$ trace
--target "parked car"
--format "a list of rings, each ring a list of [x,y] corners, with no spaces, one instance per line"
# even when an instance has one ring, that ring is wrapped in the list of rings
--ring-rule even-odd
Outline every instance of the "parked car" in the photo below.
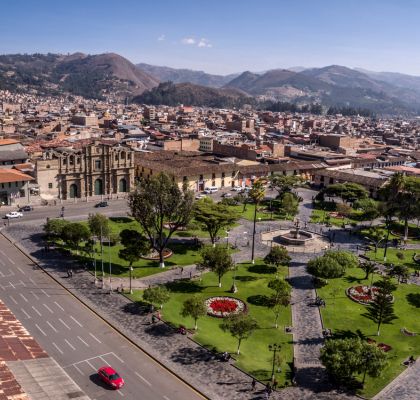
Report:
[[[115,389],[117,389],[121,388],[124,384],[125,383],[123,379],[112,367],[108,366],[104,366],[100,368],[99,367],[98,374],[102,381],[103,381],[111,387]]]
[[[195,197],[195,199],[199,200],[200,199],[208,197],[204,194],[197,194]]]
[[[25,205],[27,206],[20,207],[18,211],[21,212],[25,212],[32,211],[33,209],[33,207],[29,205]]]
[[[210,194],[214,193],[218,191],[218,188],[214,186],[209,186],[211,187],[208,187],[204,189],[204,193],[209,194]]]
[[[231,191],[240,192],[242,191],[242,187],[240,186],[235,186],[231,189],[233,190]]]
[[[107,201],[103,201],[98,203],[93,207],[97,208],[106,207],[108,206],[108,202]]]
[[[220,197],[227,198],[233,197],[232,196],[232,194],[230,193],[225,193]]]
[[[18,218],[23,217],[23,213],[15,211],[13,211],[9,213],[4,216],[9,219]]]

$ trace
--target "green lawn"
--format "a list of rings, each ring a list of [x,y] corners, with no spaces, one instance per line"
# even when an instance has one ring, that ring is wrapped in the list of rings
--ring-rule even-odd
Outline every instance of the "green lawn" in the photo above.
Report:
[[[270,221],[271,217],[275,220],[293,220],[294,216],[288,215],[279,214],[275,212],[271,213],[272,212],[266,210],[269,203],[258,206],[257,216],[257,220],[266,221]],[[238,212],[242,218],[252,221],[254,220],[254,204],[247,204],[244,212],[244,204],[239,204],[235,206],[229,206],[234,210]]]
[[[267,288],[268,281],[274,277],[271,268],[265,266],[260,260],[255,265],[249,264],[239,264],[236,276],[238,291],[234,296],[239,298],[246,302],[249,308],[249,313],[258,321],[259,327],[248,340],[242,342],[240,356],[234,355],[237,345],[236,340],[219,328],[222,319],[206,316],[198,320],[198,332],[194,335],[194,339],[207,348],[215,349],[219,352],[228,351],[237,359],[236,365],[261,380],[270,380],[271,372],[272,355],[267,348],[270,343],[276,343],[281,344],[281,372],[275,374],[280,385],[291,382],[291,371],[290,366],[293,358],[292,335],[284,333],[284,327],[291,324],[291,316],[290,307],[282,309],[278,329],[274,329],[274,314],[272,310],[262,305],[255,305],[264,300],[264,295],[269,295],[271,290]],[[180,316],[183,300],[195,294],[205,299],[212,296],[222,295],[233,296],[228,291],[232,284],[233,272],[229,272],[222,278],[222,288],[218,288],[216,275],[212,273],[207,273],[202,276],[202,281],[182,281],[168,285],[172,293],[170,301],[164,305],[162,316],[165,320],[177,326],[182,324],[189,328],[193,328],[193,320],[189,318],[184,318]],[[142,297],[142,291],[136,291],[132,298],[139,301]],[[284,277],[287,273],[286,267],[280,272]]]
[[[350,300],[345,293],[345,289],[351,286],[359,284],[370,284],[362,279],[365,273],[358,268],[349,269],[345,277],[338,279],[330,279],[328,285],[318,290],[319,296],[326,300],[327,307],[321,309],[325,327],[332,329],[333,333],[339,337],[349,337],[355,335],[361,335],[392,346],[392,350],[388,352],[389,364],[380,377],[376,378],[367,377],[365,387],[361,394],[370,398],[378,392],[406,368],[400,363],[410,355],[420,356],[420,335],[412,337],[401,334],[400,329],[404,327],[410,331],[420,333],[420,320],[419,316],[420,298],[420,287],[412,285],[401,284],[394,293],[395,299],[395,314],[399,317],[390,324],[382,325],[380,337],[376,336],[376,324],[362,315],[367,310],[364,306]]]
[[[388,248],[387,253],[387,257],[386,264],[404,265],[413,270],[416,269],[420,269],[420,265],[415,263],[412,256],[416,253],[420,253],[420,250],[403,250],[392,248]],[[366,253],[366,254],[371,260],[375,260],[380,262],[384,262],[384,248],[378,248],[376,255],[374,249]],[[405,256],[403,259],[397,258],[397,253],[401,253]]]
[[[334,226],[341,227],[342,227],[343,223],[347,225],[348,225],[352,223],[359,223],[359,222],[350,218],[340,218],[330,217],[328,221],[327,215],[328,216],[330,212],[328,211],[323,210],[319,209],[313,209],[310,220],[310,222],[315,223],[329,223]]]

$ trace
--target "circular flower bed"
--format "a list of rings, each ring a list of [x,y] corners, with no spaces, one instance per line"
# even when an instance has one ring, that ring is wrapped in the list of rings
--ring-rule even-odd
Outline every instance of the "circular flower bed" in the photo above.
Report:
[[[246,311],[246,304],[242,301],[236,298],[224,296],[219,297],[212,297],[205,300],[205,304],[207,309],[207,314],[214,317],[223,318]]]
[[[157,251],[153,250],[154,251],[150,253],[146,256],[140,257],[147,260],[152,260],[154,261],[159,260],[159,255]],[[165,248],[163,252],[163,257],[164,259],[169,258],[173,253],[171,249]]]
[[[371,303],[374,299],[376,295],[376,294],[379,290],[379,288],[372,286],[373,287],[358,285],[360,286],[354,286],[347,289],[346,292],[347,296],[354,301],[365,305]]]

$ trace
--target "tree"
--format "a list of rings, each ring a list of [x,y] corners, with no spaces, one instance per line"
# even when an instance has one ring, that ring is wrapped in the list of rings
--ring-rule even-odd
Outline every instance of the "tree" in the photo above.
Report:
[[[367,198],[369,195],[368,191],[362,186],[358,184],[354,183],[350,183],[346,182],[347,183],[339,183],[330,185],[326,188],[325,193],[328,196],[337,196],[341,198],[345,202],[354,202],[359,199]]]
[[[277,269],[277,271],[280,266],[289,266],[291,259],[286,248],[283,246],[276,246],[272,247],[269,253],[265,256],[264,261],[267,265],[274,265]]]
[[[220,230],[232,226],[239,218],[239,214],[230,207],[221,203],[215,203],[211,198],[205,198],[195,203],[193,211],[194,218],[209,234],[212,244],[215,245],[216,238]]]
[[[360,263],[360,267],[365,273],[365,275],[364,280],[367,280],[371,274],[374,274],[378,269],[378,267],[372,262],[367,261],[365,262]]]
[[[273,279],[268,284],[268,288],[273,289],[274,293],[270,298],[270,304],[273,308],[275,316],[275,323],[274,323],[276,330],[278,327],[278,323],[277,323],[280,312],[282,307],[286,307],[290,304],[290,300],[291,288],[290,284],[283,279]]]
[[[358,267],[359,263],[356,255],[346,251],[337,250],[335,251],[330,250],[325,252],[325,254],[309,261],[307,265],[308,272],[317,277],[324,278],[336,278],[340,277],[344,275],[347,268],[353,268]]]
[[[321,349],[320,360],[325,367],[329,375],[339,382],[350,384],[352,382],[355,374],[364,374],[363,383],[366,374],[372,377],[379,376],[387,364],[387,354],[374,344],[370,344],[358,338],[348,338],[346,339],[333,339],[327,340]]]
[[[182,317],[186,317],[191,316],[194,320],[194,329],[197,330],[197,320],[202,316],[206,315],[207,311],[206,307],[202,299],[197,296],[192,297],[188,298],[183,302],[183,307],[181,313]]]
[[[129,195],[128,203],[132,214],[138,222],[150,241],[151,245],[159,254],[159,263],[160,267],[164,267],[164,251],[171,237],[176,230],[183,226],[187,225],[191,217],[193,204],[193,194],[184,186],[181,191],[178,186],[167,174],[161,173],[143,182],[139,189]]]
[[[270,177],[270,179],[271,187],[276,190],[277,190],[278,194],[278,196],[282,198],[285,193],[289,192],[301,182],[301,180],[300,176],[296,175],[274,175]]]
[[[390,276],[396,277],[397,279],[398,285],[402,280],[407,279],[408,279],[409,275],[410,275],[409,270],[406,266],[402,265],[394,265],[389,272]]]
[[[381,280],[374,283],[374,287],[375,286],[379,288],[385,293],[390,294],[397,289],[397,286],[393,283],[391,278],[388,276],[386,276],[381,278]]]
[[[86,225],[77,222],[75,223],[68,223],[65,228],[62,232],[62,239],[67,243],[75,247],[78,254],[79,246],[80,242],[89,240],[91,233]]]
[[[89,228],[93,235],[99,238],[100,242],[101,250],[101,254],[103,250],[103,237],[110,237],[109,219],[105,215],[98,213],[95,214],[90,214],[88,218],[88,224]]]
[[[377,324],[377,336],[381,335],[380,334],[380,328],[382,324],[390,324],[393,320],[397,318],[394,313],[393,306],[393,300],[392,296],[388,291],[383,288],[379,288],[373,300],[367,307],[367,312],[363,315],[370,319]]]
[[[201,270],[209,270],[215,273],[218,277],[219,287],[223,286],[221,285],[221,279],[226,272],[233,268],[233,262],[228,250],[225,246],[217,245],[215,247],[209,246],[205,246],[201,251],[201,261],[197,264],[197,268]]]
[[[161,309],[162,307],[163,309],[163,304],[170,300],[170,295],[169,291],[164,287],[162,286],[158,286],[156,287],[150,287],[144,290],[143,295],[144,302],[145,301],[155,305],[159,305]]]
[[[372,227],[367,231],[367,239],[371,241],[374,244],[375,248],[375,257],[377,253],[377,249],[380,242],[385,239],[386,236],[384,234],[382,230]]]
[[[293,193],[287,192],[282,195],[281,204],[281,209],[286,215],[290,215],[293,216],[297,214],[299,202],[297,198]]]
[[[256,226],[257,208],[260,202],[264,199],[265,195],[265,189],[263,183],[259,180],[255,180],[251,189],[248,195],[249,197],[253,202],[255,206],[254,211],[253,229],[252,242],[252,249],[251,256],[252,260],[251,261],[253,265],[255,262],[254,258],[255,250],[255,242]]]
[[[150,249],[150,245],[145,237],[135,230],[124,229],[124,230],[120,232],[120,237],[121,243],[124,247],[119,250],[118,257],[127,262],[128,262],[130,287],[130,294],[132,294],[132,267],[133,263],[139,260],[140,258],[148,253]]]
[[[354,208],[358,210],[362,211],[362,215],[360,217],[362,220],[367,221],[372,221],[380,216],[380,211],[378,207],[378,202],[374,200],[369,198],[364,198],[366,199],[360,199],[355,201],[353,205]]]
[[[54,241],[55,240],[62,238],[63,232],[69,223],[68,221],[61,219],[49,219],[43,228],[48,240]]]
[[[221,329],[225,332],[229,332],[232,336],[238,340],[237,354],[240,354],[240,347],[242,340],[247,340],[258,326],[257,321],[248,315],[244,314],[237,314],[225,319],[221,325]]]

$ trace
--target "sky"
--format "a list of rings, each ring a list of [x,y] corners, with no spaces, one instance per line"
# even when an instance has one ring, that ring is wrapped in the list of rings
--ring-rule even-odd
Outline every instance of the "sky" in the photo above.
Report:
[[[19,53],[67,53],[80,52],[92,54],[115,52],[135,63],[143,62],[156,65],[203,70],[210,73],[225,74],[241,72],[246,70],[257,71],[295,66],[318,67],[334,64],[363,68],[375,71],[389,71],[420,75],[420,1],[410,0],[215,0],[83,0],[0,0],[1,19],[0,28],[0,54]]]

